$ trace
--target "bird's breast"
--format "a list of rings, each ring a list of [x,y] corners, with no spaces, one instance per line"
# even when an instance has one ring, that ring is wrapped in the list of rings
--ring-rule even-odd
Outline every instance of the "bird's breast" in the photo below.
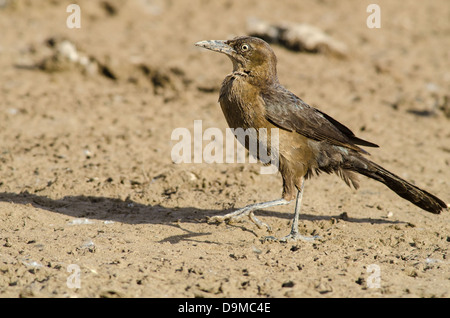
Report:
[[[244,129],[253,128],[268,128],[270,124],[265,117],[265,109],[258,89],[246,81],[245,76],[241,75],[231,74],[225,78],[222,84],[219,101],[224,115],[230,128],[240,128]]]

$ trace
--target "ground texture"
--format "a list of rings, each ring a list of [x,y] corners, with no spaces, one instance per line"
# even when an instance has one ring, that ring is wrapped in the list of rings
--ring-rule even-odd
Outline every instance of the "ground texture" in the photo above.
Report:
[[[227,126],[217,102],[221,80],[232,70],[228,58],[193,46],[197,40],[226,39],[247,33],[248,18],[257,18],[270,23],[288,22],[313,24],[344,44],[348,50],[344,58],[325,53],[296,52],[275,43],[280,81],[298,96],[350,127],[358,136],[382,146],[371,150],[372,160],[448,202],[450,198],[450,23],[449,1],[377,1],[381,9],[381,29],[369,29],[366,24],[368,1],[112,1],[77,1],[81,9],[81,29],[69,29],[66,25],[68,1],[6,1],[0,1],[0,192],[0,297],[450,297],[449,237],[450,212],[434,215],[420,210],[379,183],[362,177],[359,191],[349,189],[337,176],[323,175],[306,183],[300,227],[301,234],[321,236],[316,242],[277,243],[261,242],[261,237],[270,234],[247,220],[233,224],[207,224],[206,217],[229,212],[247,204],[280,198],[282,182],[279,174],[261,175],[259,164],[173,164],[171,132],[180,126],[193,130],[194,120],[202,120],[203,129],[217,127],[224,131]],[[293,205],[256,212],[259,218],[271,225],[274,237],[288,234]]]

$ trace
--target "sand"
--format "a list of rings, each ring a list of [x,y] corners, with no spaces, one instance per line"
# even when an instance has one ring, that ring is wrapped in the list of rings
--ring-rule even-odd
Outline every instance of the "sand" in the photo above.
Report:
[[[446,297],[450,297],[449,237],[450,211],[437,215],[422,211],[375,181],[362,177],[360,190],[349,189],[336,175],[324,175],[306,182],[299,228],[302,234],[322,237],[314,242],[262,242],[265,235],[280,237],[288,234],[294,204],[255,212],[258,217],[272,227],[272,234],[245,219],[235,224],[207,224],[206,217],[229,212],[251,203],[279,199],[283,183],[279,174],[261,174],[259,163],[174,163],[171,153],[176,142],[170,138],[175,128],[185,128],[193,132],[194,120],[201,120],[203,131],[213,126],[225,132],[227,125],[217,102],[221,81],[232,70],[228,58],[193,46],[198,40],[225,39],[247,34],[248,18],[256,18],[271,23],[305,23],[321,29],[348,49],[343,58],[322,52],[299,52],[274,43],[280,81],[298,96],[351,128],[358,136],[382,146],[371,151],[371,160],[449,202],[450,198],[450,72],[449,1],[377,1],[381,9],[381,28],[367,28],[367,7],[371,1],[143,1],[77,1],[81,9],[81,28],[67,28],[69,1],[6,1],[0,7],[0,297]]]

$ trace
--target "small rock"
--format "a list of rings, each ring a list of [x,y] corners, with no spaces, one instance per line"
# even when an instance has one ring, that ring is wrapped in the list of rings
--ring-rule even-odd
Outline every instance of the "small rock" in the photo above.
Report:
[[[305,51],[315,53],[328,53],[340,57],[345,57],[347,54],[347,48],[345,44],[334,39],[318,28],[313,25],[284,22],[276,24],[272,24],[256,19],[252,18],[247,21],[247,30],[250,35],[259,37],[269,42],[275,43],[279,43],[292,50],[299,51]]]

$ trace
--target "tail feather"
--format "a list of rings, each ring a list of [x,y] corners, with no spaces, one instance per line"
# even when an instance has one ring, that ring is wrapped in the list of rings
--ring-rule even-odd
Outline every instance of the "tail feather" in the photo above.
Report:
[[[409,201],[422,209],[435,214],[439,214],[443,210],[447,208],[447,204],[432,194],[410,183],[369,160],[362,157],[357,158],[353,157],[352,163],[350,169],[384,184],[396,193],[401,197]]]

